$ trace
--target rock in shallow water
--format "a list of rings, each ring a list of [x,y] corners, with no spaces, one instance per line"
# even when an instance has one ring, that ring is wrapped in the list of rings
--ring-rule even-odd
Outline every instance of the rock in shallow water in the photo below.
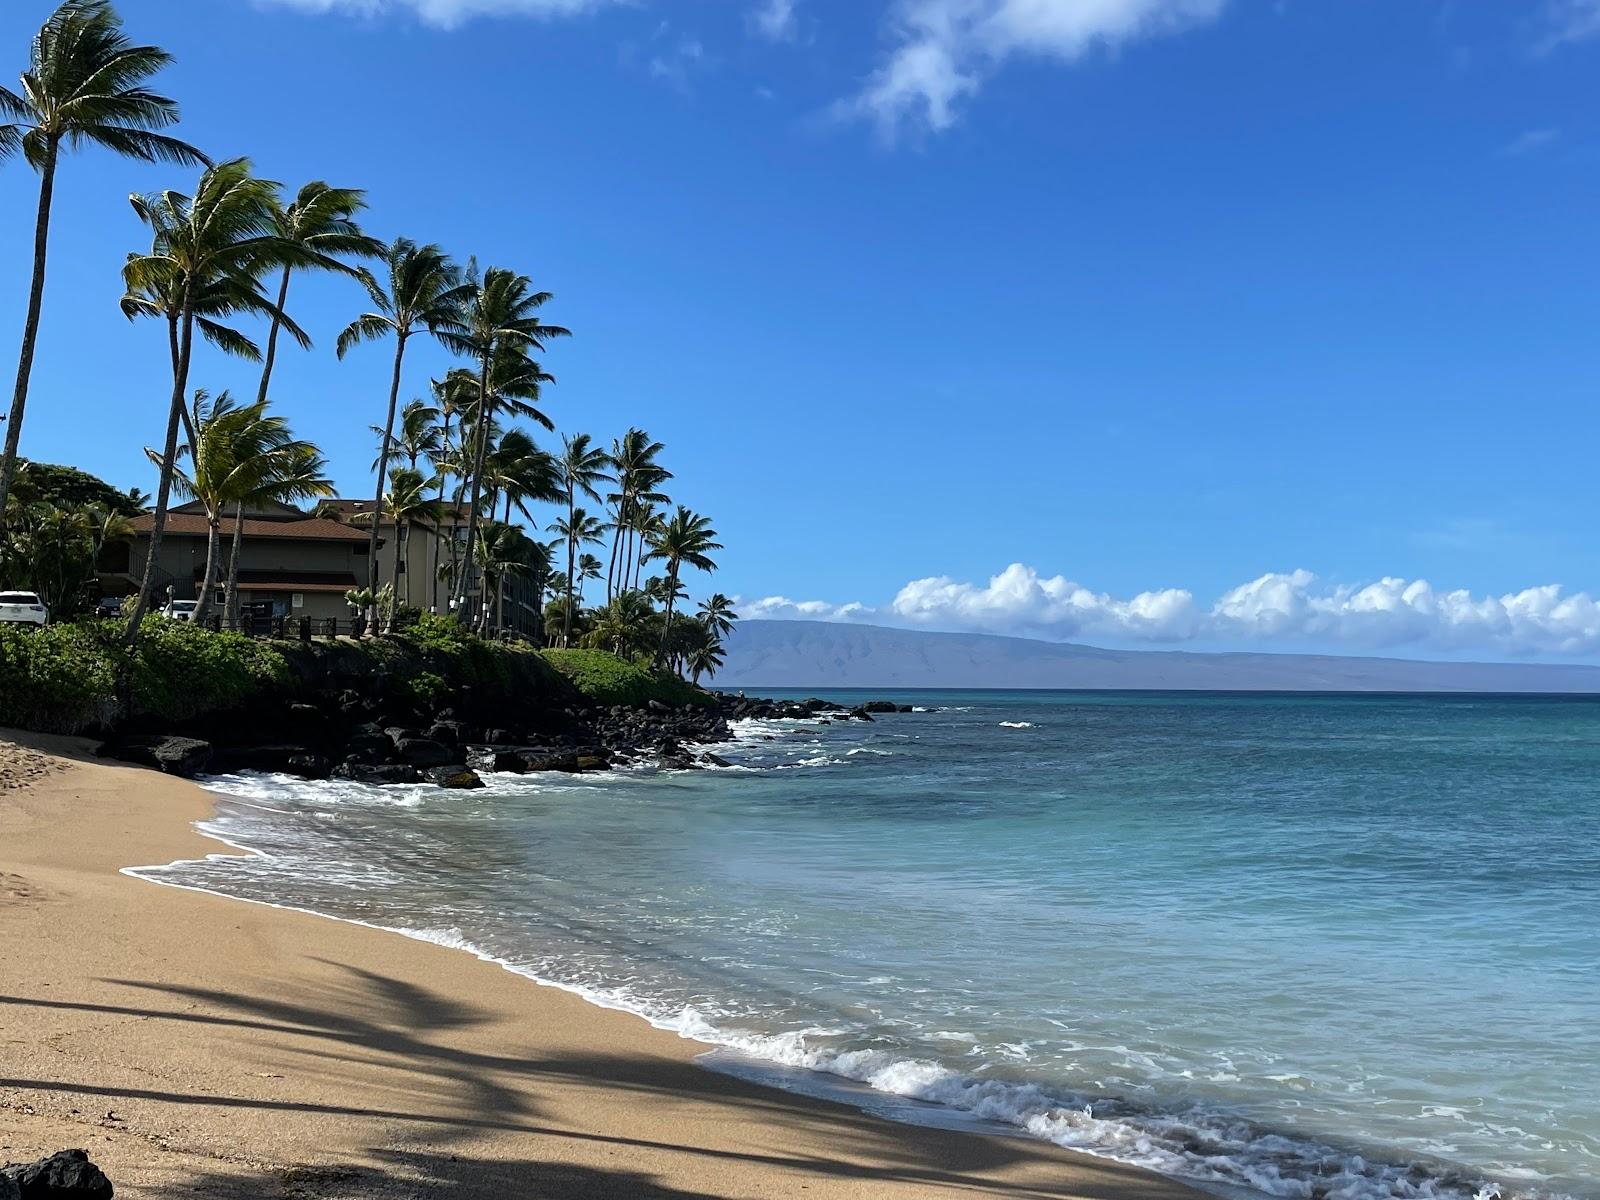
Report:
[[[190,778],[205,771],[210,763],[213,751],[210,743],[195,738],[161,735],[144,736],[124,736],[103,744],[97,752],[102,757],[110,757],[155,768],[169,774]]]
[[[17,1200],[111,1200],[114,1194],[113,1186],[100,1169],[93,1164],[84,1150],[65,1150],[33,1163],[12,1165],[0,1169],[0,1200],[8,1200],[6,1182],[15,1189],[10,1195]]]

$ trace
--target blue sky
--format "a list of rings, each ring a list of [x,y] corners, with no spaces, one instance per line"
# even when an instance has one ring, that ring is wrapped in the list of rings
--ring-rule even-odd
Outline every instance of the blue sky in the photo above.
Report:
[[[668,444],[679,499],[712,515],[728,546],[716,584],[757,612],[825,615],[1130,644],[1342,649],[1430,655],[1600,656],[1600,540],[1594,537],[1600,428],[1600,0],[1472,4],[1409,0],[523,0],[121,0],[130,32],[179,56],[160,86],[184,104],[183,134],[217,157],[246,154],[291,188],[312,177],[370,189],[369,227],[522,270],[557,295],[547,313],[577,334],[551,351],[549,408],[562,428],[610,437],[637,422]],[[159,437],[167,386],[161,330],[127,324],[117,310],[120,260],[145,242],[126,193],[192,182],[187,172],[134,166],[91,150],[66,162],[59,181],[51,276],[23,452],[152,488],[140,448]],[[281,363],[275,401],[330,454],[341,487],[364,493],[389,360],[383,347],[334,360],[332,338],[363,302],[348,282],[299,280],[291,304],[319,345]],[[0,164],[0,337],[19,332],[36,180],[16,161]],[[12,75],[47,4],[17,0],[0,15]],[[194,372],[200,386],[248,388],[251,369],[207,354]],[[408,395],[449,364],[432,349],[413,360]]]

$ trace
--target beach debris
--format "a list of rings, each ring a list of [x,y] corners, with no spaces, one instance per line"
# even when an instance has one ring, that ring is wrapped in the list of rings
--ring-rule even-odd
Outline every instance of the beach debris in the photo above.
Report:
[[[30,1164],[14,1164],[0,1168],[0,1200],[111,1200],[114,1194],[113,1185],[82,1149],[70,1149],[58,1152]]]

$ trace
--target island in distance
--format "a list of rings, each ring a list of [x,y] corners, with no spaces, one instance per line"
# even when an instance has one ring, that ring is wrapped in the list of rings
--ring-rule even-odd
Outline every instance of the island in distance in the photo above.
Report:
[[[1388,658],[1298,654],[1120,650],[983,634],[927,632],[861,624],[782,620],[742,621],[726,643],[727,661],[710,685],[716,688],[953,688],[1572,693],[1600,692],[1600,667],[1533,663],[1432,662]]]

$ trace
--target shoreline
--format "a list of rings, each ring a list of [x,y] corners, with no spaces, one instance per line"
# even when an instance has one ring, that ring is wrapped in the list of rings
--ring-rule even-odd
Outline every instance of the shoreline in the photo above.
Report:
[[[1203,1193],[1159,1175],[1018,1136],[905,1124],[695,1064],[711,1048],[549,983],[541,986],[485,957],[319,913],[246,901],[126,874],[130,864],[202,857],[227,844],[194,828],[214,809],[209,792],[155,772],[85,760],[86,742],[6,733],[0,772],[0,962],[6,1064],[0,1070],[0,1160],[26,1160],[66,1146],[84,1146],[125,1196],[307,1197],[452,1196],[652,1197],[863,1196],[1194,1197]]]

